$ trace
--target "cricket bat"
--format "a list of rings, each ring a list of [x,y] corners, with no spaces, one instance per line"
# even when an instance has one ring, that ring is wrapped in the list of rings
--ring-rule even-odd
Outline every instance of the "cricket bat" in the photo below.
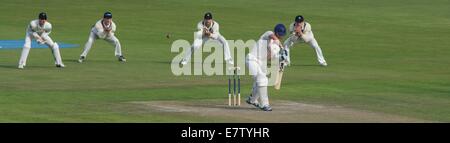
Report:
[[[274,88],[277,90],[279,90],[281,87],[282,78],[284,70],[285,64],[286,63],[282,62],[280,64],[280,68],[277,74],[275,83]]]
[[[277,90],[279,90],[281,88],[281,84],[283,73],[283,71],[279,71],[277,75],[275,84],[274,88]]]

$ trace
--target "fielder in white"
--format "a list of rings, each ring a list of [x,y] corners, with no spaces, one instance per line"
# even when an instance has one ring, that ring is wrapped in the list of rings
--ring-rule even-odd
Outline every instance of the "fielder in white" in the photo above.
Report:
[[[290,59],[289,48],[295,44],[296,43],[303,42],[309,44],[311,48],[315,49],[315,50],[319,64],[323,66],[327,66],[327,63],[322,53],[322,51],[316,40],[312,31],[311,26],[308,22],[304,21],[304,20],[303,16],[299,15],[300,16],[296,16],[295,20],[296,21],[290,24],[289,32],[291,33],[289,37],[284,43],[285,49],[288,56],[287,60],[288,64],[290,63]]]
[[[46,44],[51,50],[53,54],[55,61],[55,63],[56,67],[61,68],[65,67],[65,66],[62,61],[60,53],[58,44],[52,40],[49,36],[49,33],[50,35],[52,29],[52,25],[47,21],[47,14],[43,12],[39,14],[39,19],[31,21],[29,25],[28,26],[25,39],[25,43],[22,51],[18,66],[19,69],[23,69],[26,65],[28,55],[31,48],[31,41],[32,39],[36,39],[39,44]]]
[[[204,15],[204,19],[197,24],[197,28],[198,30],[194,35],[194,41],[192,46],[190,50],[186,51],[186,55],[185,56],[181,62],[182,65],[186,65],[190,60],[191,56],[194,51],[199,49],[206,41],[211,40],[217,40],[223,45],[224,55],[225,62],[231,65],[235,64],[234,63],[230,53],[230,49],[227,41],[219,32],[219,24],[215,21],[213,19],[212,14],[208,12]]]
[[[274,31],[268,31],[263,34],[252,49],[250,51],[246,58],[246,64],[249,70],[249,72],[253,77],[254,81],[252,89],[252,94],[247,98],[246,102],[265,111],[272,111],[269,102],[267,85],[268,87],[267,66],[267,61],[274,58],[278,58],[279,50],[280,52],[282,46],[280,41],[283,36],[286,35],[286,27],[282,24],[277,24],[274,29]]]
[[[121,45],[118,39],[114,34],[116,30],[116,25],[112,20],[112,14],[109,12],[105,12],[103,18],[95,23],[92,28],[87,42],[86,43],[83,51],[79,58],[78,62],[81,63],[86,60],[87,55],[92,46],[92,45],[96,39],[102,39],[110,43],[115,46],[115,56],[117,57],[120,62],[125,62],[126,60],[122,53],[121,49]]]

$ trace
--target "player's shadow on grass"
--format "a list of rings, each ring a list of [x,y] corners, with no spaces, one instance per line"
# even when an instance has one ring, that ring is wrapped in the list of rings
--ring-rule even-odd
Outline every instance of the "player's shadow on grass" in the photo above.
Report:
[[[18,68],[17,65],[0,65],[0,68],[4,68],[13,69],[17,69]]]
[[[50,64],[51,65],[29,65],[25,66],[25,70],[30,68],[35,69],[46,69],[55,68],[55,66]],[[16,65],[0,65],[0,68],[14,69],[18,69],[18,66]]]
[[[65,63],[78,63],[78,61],[79,60],[75,59],[66,60],[68,59],[62,61]]]
[[[93,60],[90,59],[88,60],[83,61],[83,63],[87,62],[100,63],[107,63],[114,62],[118,62],[116,59],[106,60],[93,59]],[[78,59],[67,59],[62,61],[65,63],[78,63],[79,65]]]
[[[304,66],[309,67],[321,67],[321,65],[315,64],[292,64],[289,66],[300,67],[306,67]]]

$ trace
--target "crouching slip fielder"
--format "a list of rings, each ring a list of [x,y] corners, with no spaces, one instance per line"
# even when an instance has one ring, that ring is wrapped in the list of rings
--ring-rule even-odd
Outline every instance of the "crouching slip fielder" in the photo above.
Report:
[[[310,45],[310,47],[314,48],[316,53],[319,64],[323,66],[327,66],[327,64],[323,56],[322,51],[316,40],[312,31],[311,26],[308,22],[305,22],[303,16],[300,15],[295,17],[295,22],[294,22],[290,24],[290,28],[289,30],[291,34],[288,39],[284,42],[285,49],[285,53],[288,55],[287,61],[289,65],[290,61],[289,48],[295,44],[296,43],[300,42],[304,42]]]
[[[213,40],[217,40],[223,45],[224,55],[225,62],[231,65],[235,64],[234,63],[232,57],[231,59],[230,50],[227,40],[219,33],[219,24],[215,21],[213,19],[212,14],[208,12],[204,15],[204,19],[197,24],[197,27],[198,31],[194,33],[194,41],[192,46],[190,50],[186,51],[186,55],[185,56],[181,62],[182,65],[186,65],[187,63],[190,59],[191,55],[194,51],[198,49],[207,41],[211,39]]]
[[[78,62],[82,63],[85,60],[88,53],[91,48],[94,41],[94,40],[98,39],[102,39],[110,43],[115,46],[115,55],[118,59],[121,62],[125,62],[126,60],[124,56],[122,55],[121,46],[120,42],[114,34],[116,30],[116,25],[112,20],[112,15],[110,12],[106,12],[101,20],[97,21],[93,27],[92,28],[87,42],[82,53]]]
[[[49,36],[50,32],[51,34],[52,25],[47,21],[47,17],[46,13],[40,13],[39,15],[39,19],[31,21],[29,25],[28,26],[25,39],[25,43],[23,48],[19,62],[18,68],[23,69],[26,65],[27,58],[29,54],[29,52],[31,48],[31,41],[32,39],[36,39],[39,44],[46,44],[51,50],[52,51],[55,62],[56,67],[62,68],[65,67],[63,63],[61,58],[58,44],[52,40]]]
[[[266,76],[267,68],[267,61],[273,58],[277,58],[281,47],[280,39],[286,34],[286,29],[283,24],[279,24],[275,26],[274,31],[268,31],[263,34],[252,49],[250,51],[246,58],[246,64],[249,69],[250,74],[253,76],[254,81],[252,91],[252,93],[246,101],[247,103],[255,106],[265,111],[273,111],[269,104],[268,93],[268,88],[267,90],[268,82],[268,77]]]

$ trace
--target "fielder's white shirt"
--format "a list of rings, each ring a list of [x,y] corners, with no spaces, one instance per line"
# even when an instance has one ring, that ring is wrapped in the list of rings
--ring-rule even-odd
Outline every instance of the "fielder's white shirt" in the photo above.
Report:
[[[30,34],[36,33],[37,34],[40,36],[43,36],[41,35],[45,33],[47,34],[51,33],[52,27],[52,26],[48,21],[44,23],[45,24],[41,26],[39,23],[39,22],[38,18],[37,20],[32,20],[29,25],[27,29],[27,32]]]
[[[215,21],[213,20],[212,24],[208,27],[206,25],[204,21],[203,20],[201,21],[197,24],[197,29],[203,33],[204,28],[209,29],[207,30],[211,32],[211,37],[215,39],[217,39],[220,34],[219,29],[219,24]]]
[[[308,22],[304,22],[303,28],[302,31],[304,34],[309,34],[311,31],[312,33],[311,26]],[[295,34],[295,28],[296,22],[294,22],[290,24],[290,28],[289,29],[290,33]]]
[[[308,22],[305,21],[303,27],[302,31],[303,33],[302,37],[301,37],[304,41],[308,42],[313,38],[314,38],[311,26]],[[295,28],[296,22],[294,22],[290,24],[290,26],[289,30],[292,35],[293,35],[297,34],[295,32]]]
[[[105,33],[105,28],[109,27],[110,28],[111,28],[110,34],[113,35],[115,33],[116,29],[116,24],[112,21],[110,25],[103,25],[102,21],[104,20],[102,19],[100,19],[100,20],[96,22],[91,31],[95,33],[95,34],[101,38],[106,38],[104,37],[108,35],[109,34]]]

